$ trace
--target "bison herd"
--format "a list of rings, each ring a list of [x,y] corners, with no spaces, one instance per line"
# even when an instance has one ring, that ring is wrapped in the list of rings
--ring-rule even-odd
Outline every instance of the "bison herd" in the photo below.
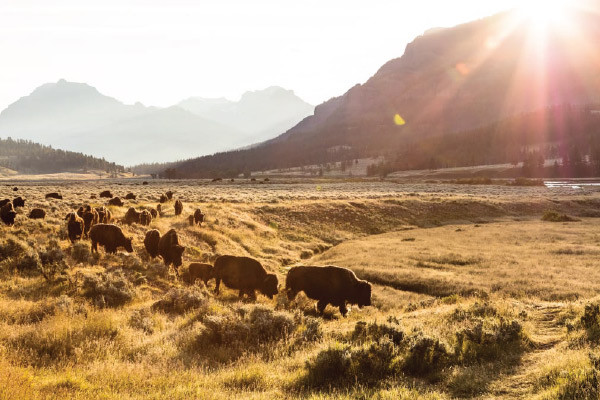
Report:
[[[316,300],[318,312],[323,313],[327,305],[337,306],[344,317],[348,312],[347,303],[362,307],[371,305],[371,286],[368,282],[358,279],[350,269],[334,266],[297,266],[289,269],[286,277],[285,290],[288,300],[292,301],[299,292],[304,292],[308,298]],[[255,301],[257,291],[271,299],[280,292],[277,275],[267,272],[260,262],[252,258],[229,255],[220,255],[215,260],[214,265],[192,262],[188,267],[189,283],[194,284],[198,279],[206,283],[215,278],[215,294],[219,294],[221,282],[226,286],[239,292],[239,298],[246,296]],[[129,252],[133,252],[133,237],[126,237],[120,227],[111,223],[113,219],[111,211],[103,206],[93,208],[88,204],[66,215],[68,238],[72,243],[86,238],[90,239],[92,252],[98,252],[98,245],[102,246],[106,253],[116,253],[120,247]],[[148,255],[152,258],[161,257],[166,267],[172,266],[178,278],[185,248],[180,242],[176,229],[171,229],[163,235],[156,229],[147,230],[143,243]],[[169,191],[160,196],[160,202],[155,209],[137,211],[134,207],[129,208],[120,222],[127,225],[134,224],[149,226],[152,220],[162,215],[163,211],[161,204],[173,199],[173,192]],[[14,225],[17,207],[24,207],[26,200],[19,196],[12,201],[8,199],[0,200],[0,219],[7,225]],[[190,225],[201,225],[206,216],[198,209],[188,217]],[[109,198],[109,205],[122,206],[124,202],[107,190],[100,193],[100,198]],[[30,209],[29,219],[43,219],[46,215],[45,210],[38,208]],[[180,199],[174,202],[175,215],[181,215],[184,206]],[[62,199],[62,195],[56,192],[46,194],[46,199]],[[132,193],[128,193],[124,198],[133,200],[137,197]]]

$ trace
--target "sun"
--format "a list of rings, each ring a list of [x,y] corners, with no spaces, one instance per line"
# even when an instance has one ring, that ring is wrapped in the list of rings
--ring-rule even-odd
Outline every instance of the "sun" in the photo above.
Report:
[[[526,20],[530,23],[532,28],[540,30],[544,30],[551,27],[558,27],[565,24],[568,20],[569,9],[572,1],[564,0],[524,0],[522,4],[518,7],[518,12],[522,18]]]

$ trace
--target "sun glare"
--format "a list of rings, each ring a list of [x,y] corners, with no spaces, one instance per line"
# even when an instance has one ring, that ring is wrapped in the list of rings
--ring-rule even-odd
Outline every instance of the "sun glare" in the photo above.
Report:
[[[521,17],[527,20],[532,24],[531,27],[542,30],[552,27],[563,25],[567,20],[568,9],[570,2],[566,0],[527,0],[520,6],[518,10],[521,15]]]

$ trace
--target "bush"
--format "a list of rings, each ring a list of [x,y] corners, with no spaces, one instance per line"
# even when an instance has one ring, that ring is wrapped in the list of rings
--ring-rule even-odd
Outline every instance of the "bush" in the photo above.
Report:
[[[80,289],[83,296],[93,301],[96,306],[101,308],[108,307],[119,307],[131,301],[134,297],[134,293],[130,283],[122,276],[111,273],[102,273],[98,274],[78,272],[76,281],[80,282]]]
[[[57,241],[51,240],[46,249],[39,253],[41,264],[40,270],[45,279],[49,281],[54,281],[57,275],[64,274],[68,267],[65,260],[65,255]]]
[[[552,222],[570,222],[579,221],[579,220],[569,216],[565,214],[559,214],[558,212],[554,211],[546,211],[543,216],[542,219],[543,221]]]
[[[384,337],[388,338],[396,345],[400,345],[405,337],[404,332],[398,327],[388,324],[380,324],[374,323],[368,324],[362,320],[356,323],[354,331],[352,333],[351,337],[353,341],[357,341],[361,343],[372,341],[377,341]]]
[[[152,309],[169,313],[182,314],[188,311],[206,306],[208,303],[208,293],[207,291],[196,286],[190,286],[192,287],[178,288],[173,288],[163,298],[152,305]]]
[[[351,347],[348,345],[335,344],[327,349],[319,352],[315,359],[306,363],[307,374],[305,378],[307,384],[312,387],[322,387],[339,385],[348,381],[351,364],[351,360],[352,356]]]
[[[440,369],[446,365],[450,357],[445,345],[438,339],[419,334],[411,337],[407,356],[404,361],[403,369],[408,373],[415,375],[425,375]]]
[[[88,264],[93,259],[92,254],[90,248],[86,243],[81,242],[77,242],[72,245],[71,250],[71,257],[75,262],[79,263]]]
[[[154,333],[156,326],[156,322],[150,310],[146,309],[142,309],[140,310],[134,310],[131,315],[128,322],[131,327],[135,329],[141,330],[148,334]]]
[[[587,336],[590,341],[594,342],[598,342],[600,338],[600,305],[596,303],[590,303],[585,306],[584,313],[580,320],[581,324],[586,331]]]
[[[498,322],[489,320],[483,321],[479,321],[472,327],[462,329],[455,334],[456,341],[454,355],[458,362],[470,362],[495,359],[512,352],[519,351],[526,341],[522,332],[522,327],[520,323],[514,320],[509,322],[501,317]]]

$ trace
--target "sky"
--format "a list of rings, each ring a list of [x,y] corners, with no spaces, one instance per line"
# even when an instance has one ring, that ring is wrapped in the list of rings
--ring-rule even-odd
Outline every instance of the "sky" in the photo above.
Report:
[[[527,0],[420,0],[416,1],[390,0],[295,0],[221,0],[217,1],[165,0],[53,0],[0,0],[0,110],[45,83],[63,79],[91,84],[104,94],[130,104],[140,101],[146,105],[166,107],[192,96],[238,99],[244,92],[276,85],[291,89],[303,99],[315,105],[342,94],[356,84],[365,82],[386,62],[402,55],[407,44],[430,28],[452,26],[513,8]]]

